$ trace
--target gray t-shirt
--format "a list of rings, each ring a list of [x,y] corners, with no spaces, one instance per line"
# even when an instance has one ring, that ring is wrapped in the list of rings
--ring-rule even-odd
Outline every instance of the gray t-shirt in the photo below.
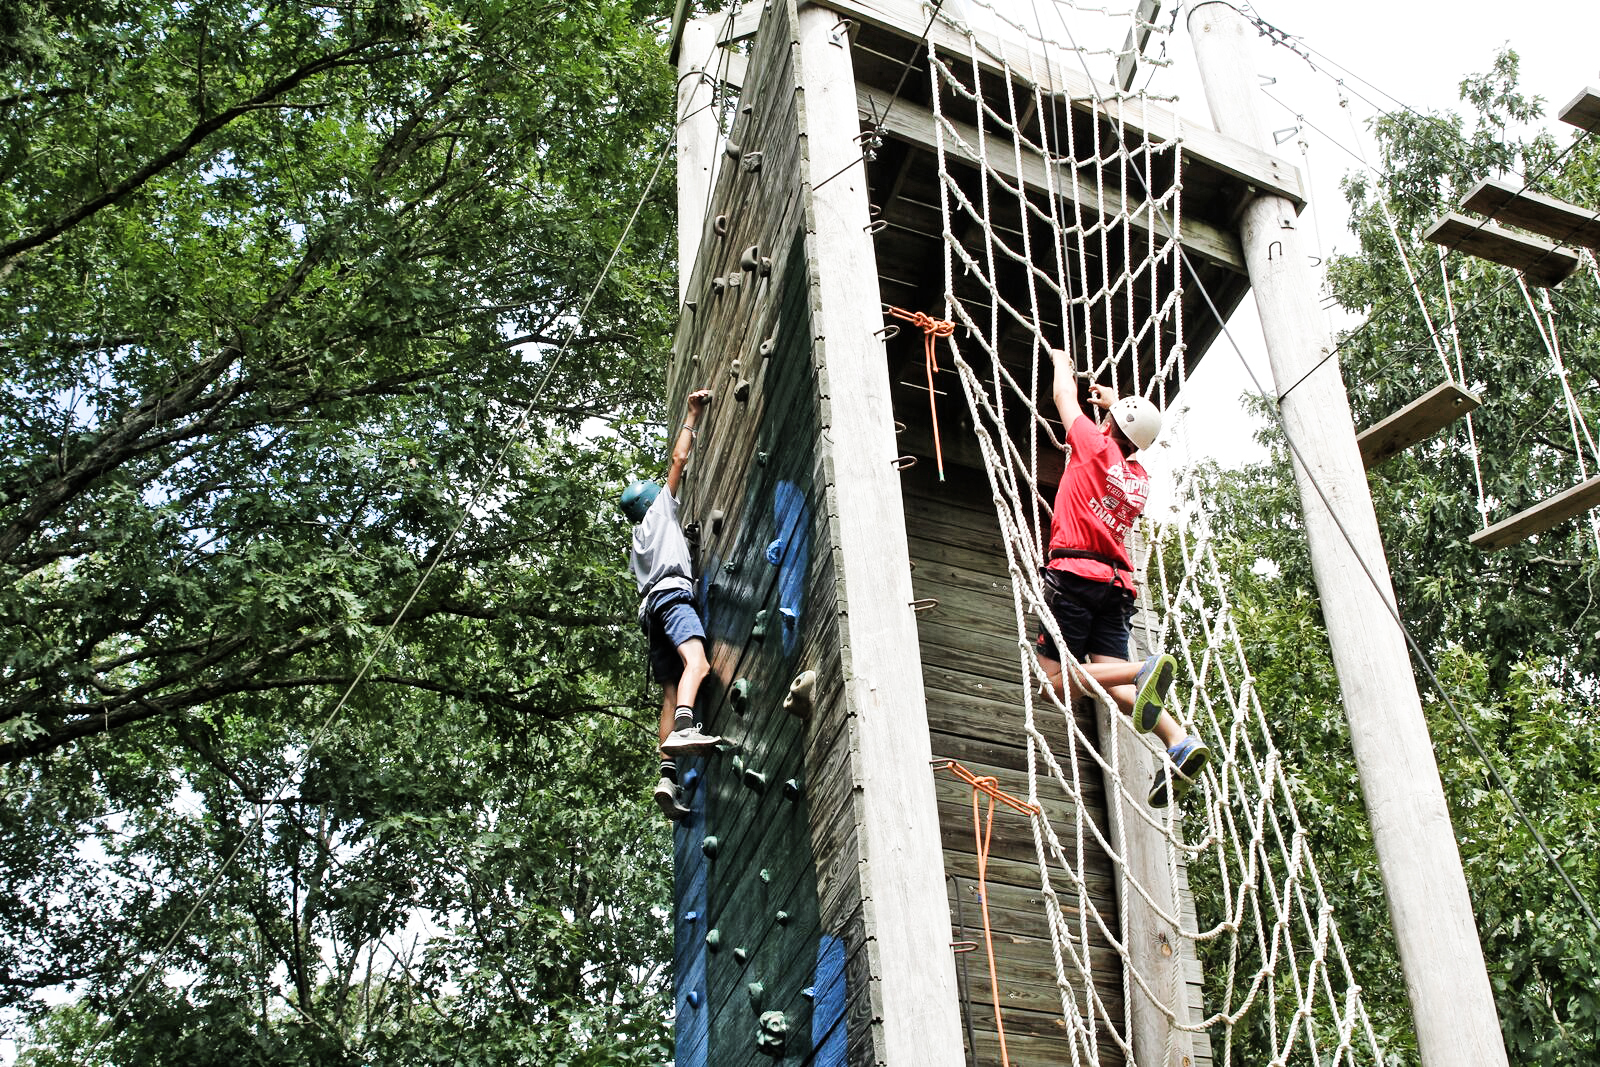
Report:
[[[641,596],[640,614],[642,619],[648,597],[670,590],[693,590],[692,567],[688,545],[679,524],[678,503],[670,491],[663,486],[643,519],[633,530],[630,566]]]

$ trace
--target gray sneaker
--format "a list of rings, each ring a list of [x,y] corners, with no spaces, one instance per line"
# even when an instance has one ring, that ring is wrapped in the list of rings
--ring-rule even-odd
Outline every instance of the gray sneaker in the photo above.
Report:
[[[691,814],[690,809],[682,805],[678,798],[675,783],[663,776],[659,780],[654,791],[654,799],[667,818],[672,821],[678,821],[685,818]]]
[[[722,738],[702,733],[698,724],[689,727],[673,730],[660,746],[661,753],[669,757],[706,751],[721,743]]]

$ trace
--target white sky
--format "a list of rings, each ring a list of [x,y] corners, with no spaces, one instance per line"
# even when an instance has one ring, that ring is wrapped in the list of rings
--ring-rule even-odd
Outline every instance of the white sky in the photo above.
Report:
[[[1464,77],[1488,70],[1498,49],[1508,44],[1520,54],[1522,91],[1545,98],[1545,126],[1565,140],[1574,130],[1556,121],[1553,115],[1585,86],[1600,84],[1600,4],[1589,0],[1525,0],[1510,6],[1485,0],[1348,0],[1314,5],[1298,0],[1256,0],[1255,11],[1275,27],[1299,38],[1325,73],[1314,72],[1303,59],[1263,38],[1256,47],[1254,74],[1277,81],[1264,87],[1261,112],[1266,128],[1285,132],[1277,153],[1301,168],[1313,201],[1306,217],[1324,253],[1354,251],[1338,181],[1361,165],[1345,149],[1372,156],[1364,122],[1379,108],[1397,109],[1396,99],[1415,110],[1463,110],[1457,87]],[[1227,340],[1218,339],[1186,391],[1188,447],[1233,463],[1258,453],[1251,439],[1255,426],[1239,417],[1235,399],[1252,385]],[[1179,95],[1178,109],[1188,122],[1210,123],[1182,19],[1169,50],[1175,64],[1157,74],[1151,91]],[[1252,301],[1247,299],[1229,327],[1263,382],[1271,384]],[[1350,100],[1348,109],[1339,107],[1341,91]]]

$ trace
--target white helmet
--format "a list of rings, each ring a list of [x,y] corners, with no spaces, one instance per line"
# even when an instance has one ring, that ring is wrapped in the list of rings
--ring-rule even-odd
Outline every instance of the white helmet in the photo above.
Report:
[[[1141,396],[1134,395],[1120,398],[1112,404],[1109,410],[1116,425],[1134,446],[1140,450],[1148,448],[1156,439],[1160,432],[1162,421],[1162,415],[1155,405]]]

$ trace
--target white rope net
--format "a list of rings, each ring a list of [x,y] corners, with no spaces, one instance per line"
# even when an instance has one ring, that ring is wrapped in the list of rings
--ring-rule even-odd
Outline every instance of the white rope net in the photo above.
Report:
[[[1176,472],[1170,522],[1145,523],[1149,560],[1141,598],[1147,647],[1173,654],[1181,665],[1171,711],[1212,747],[1213,761],[1181,808],[1151,809],[1145,793],[1164,753],[1112,709],[1109,737],[1091,736],[1049,686],[1032,650],[1033,620],[1049,618],[1038,569],[1048,546],[1050,501],[1040,494],[1040,452],[1064,446],[1050,398],[1047,349],[1068,347],[1079,369],[1126,395],[1137,391],[1165,409],[1167,385],[1185,381],[1182,257],[1175,236],[1180,224],[1181,130],[1151,131],[1163,118],[1141,95],[1120,95],[1097,122],[1054,121],[1058,80],[1021,46],[1013,56],[968,32],[968,57],[930,56],[945,248],[945,316],[957,325],[950,346],[984,456],[1012,582],[1030,803],[1076,813],[1069,826],[1032,816],[1036,855],[1071,1063],[1136,1062],[1129,1039],[1135,1000],[1153,1004],[1167,1022],[1163,1062],[1255,1063],[1265,1041],[1273,1064],[1384,1063],[1351,968],[1241,641],[1190,463]],[[1171,935],[1177,960],[1205,962],[1204,997],[1185,978],[1185,966],[1145,967],[1129,916],[1140,907]],[[1124,907],[1107,909],[1092,893],[1084,871],[1091,852],[1111,857]],[[1107,943],[1113,947],[1120,1007],[1107,1000],[1106,956],[1090,948]],[[1198,911],[1182,903],[1192,883]],[[1085,677],[1106,709],[1110,698]],[[1105,814],[1096,815],[1103,781]]]

